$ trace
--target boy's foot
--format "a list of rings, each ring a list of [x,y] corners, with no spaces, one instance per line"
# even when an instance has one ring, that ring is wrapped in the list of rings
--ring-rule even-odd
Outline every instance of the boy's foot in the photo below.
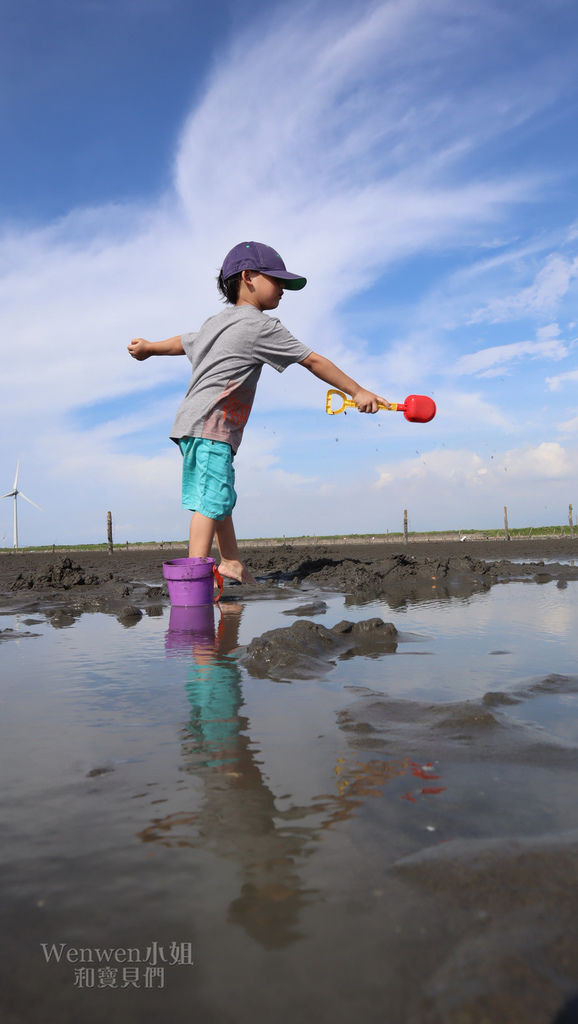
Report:
[[[251,584],[256,584],[256,580],[242,562],[234,560],[229,560],[223,559],[218,567],[218,571],[224,578],[233,580],[240,583]]]

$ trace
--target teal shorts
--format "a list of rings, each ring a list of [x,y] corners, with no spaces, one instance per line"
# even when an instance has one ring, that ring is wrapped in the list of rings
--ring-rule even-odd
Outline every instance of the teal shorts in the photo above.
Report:
[[[211,519],[222,520],[230,515],[236,503],[237,497],[234,487],[235,475],[233,464],[233,454],[231,446],[224,442],[201,438],[183,437],[178,442],[183,457],[182,478],[182,504],[185,509],[198,512]]]

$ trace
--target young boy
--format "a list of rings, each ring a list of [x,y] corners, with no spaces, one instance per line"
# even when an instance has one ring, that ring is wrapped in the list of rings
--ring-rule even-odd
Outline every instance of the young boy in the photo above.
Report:
[[[235,246],[225,257],[218,279],[218,287],[229,306],[205,322],[199,331],[152,343],[142,338],[134,338],[128,346],[129,354],[139,361],[154,355],[187,355],[192,364],[192,381],[178,410],[170,436],[179,446],[183,456],[182,497],[183,507],[193,512],[189,537],[189,557],[207,557],[215,539],[220,555],[219,572],[225,577],[244,583],[255,583],[254,578],[241,561],[232,520],[232,511],[236,502],[233,461],[249,416],[262,367],[266,363],[280,372],[296,361],[329,385],[350,394],[360,412],[375,413],[385,399],[363,388],[330,361],[293,337],[277,318],[268,317],[264,311],[276,309],[285,289],[300,290],[306,285],[306,278],[288,271],[279,254],[269,246],[254,242],[244,242]]]

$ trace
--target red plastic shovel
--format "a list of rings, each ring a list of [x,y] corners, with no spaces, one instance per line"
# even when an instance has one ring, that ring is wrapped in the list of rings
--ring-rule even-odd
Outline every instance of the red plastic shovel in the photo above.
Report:
[[[403,412],[405,418],[411,422],[430,422],[436,414],[436,404],[430,397],[421,395],[410,395],[401,403],[391,403],[387,406],[380,403],[379,409]],[[332,389],[327,392],[326,401],[326,413],[331,414],[338,414],[342,412],[348,407],[356,408],[355,403],[339,390]],[[332,407],[334,394],[342,399],[341,405],[337,408]]]

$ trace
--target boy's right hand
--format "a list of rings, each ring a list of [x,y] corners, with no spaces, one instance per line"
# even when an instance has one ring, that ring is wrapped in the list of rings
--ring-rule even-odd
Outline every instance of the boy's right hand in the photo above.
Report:
[[[355,403],[359,411],[365,413],[375,413],[382,407],[387,409],[390,408],[390,403],[384,398],[363,388],[359,388],[355,393],[352,393],[352,399]]]
[[[140,361],[147,359],[152,354],[149,342],[145,339],[141,338],[133,338],[127,348],[130,355],[134,358]]]

